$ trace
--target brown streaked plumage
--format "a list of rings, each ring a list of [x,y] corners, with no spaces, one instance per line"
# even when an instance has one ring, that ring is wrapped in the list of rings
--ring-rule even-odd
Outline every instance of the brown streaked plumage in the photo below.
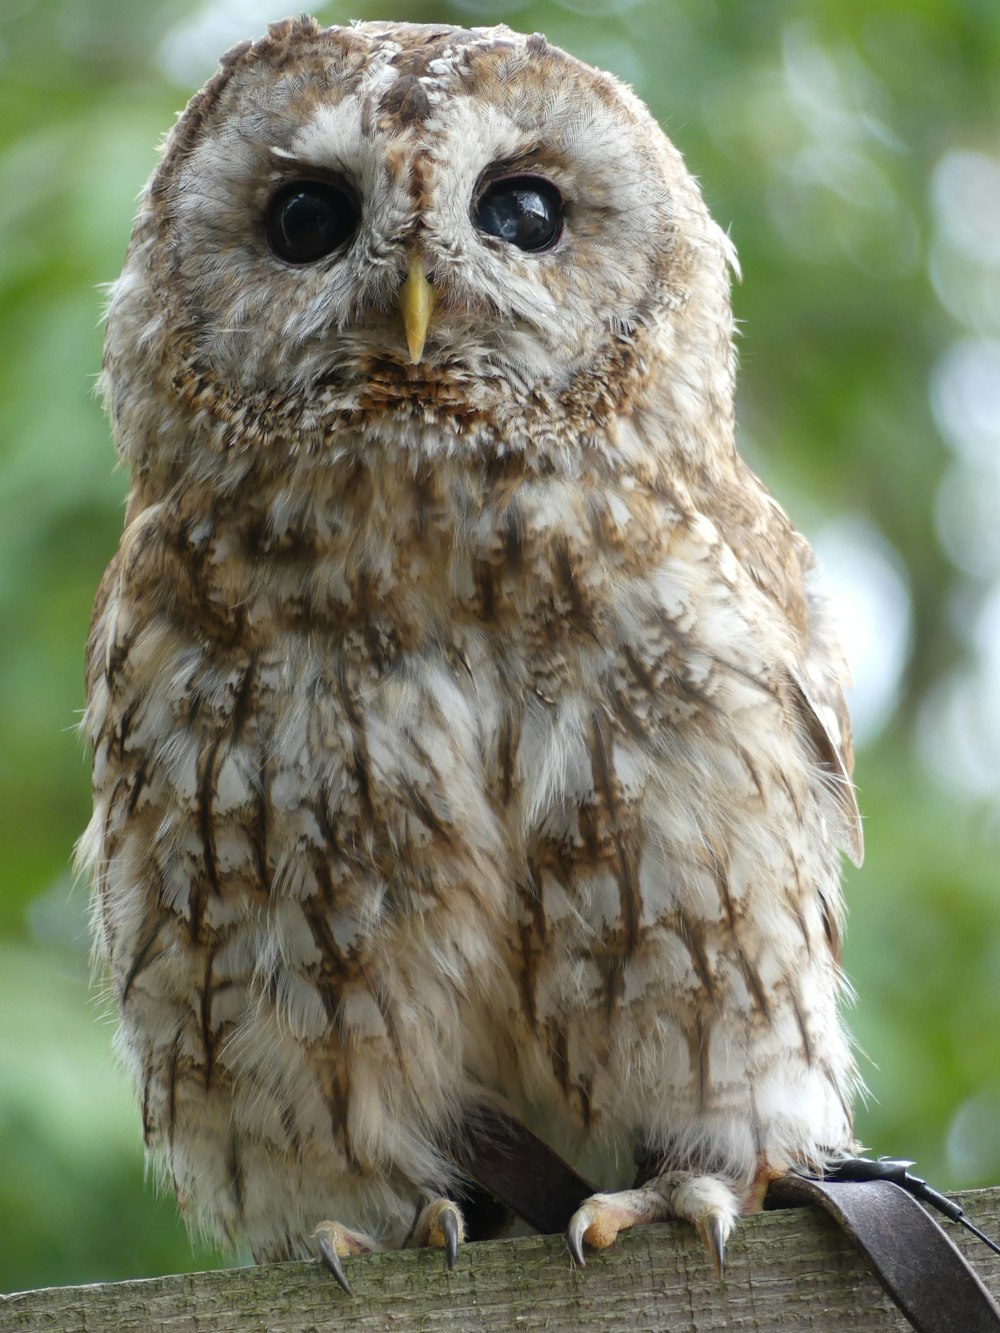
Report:
[[[301,18],[231,51],[176,125],[143,200],[109,313],[103,389],[131,485],[122,541],[99,589],[88,650],[86,730],[94,749],[95,810],[80,853],[94,873],[96,937],[121,1014],[120,1049],[137,1085],[146,1140],[191,1222],[272,1259],[308,1253],[314,1230],[331,1261],[381,1245],[459,1243],[463,1184],[448,1147],[465,1115],[484,1101],[513,1111],[606,1188],[573,1218],[570,1243],[609,1244],[619,1227],[673,1213],[695,1222],[715,1254],[762,1178],[850,1151],[855,1072],[839,1019],[839,849],[861,856],[842,662],[810,582],[811,552],[734,449],[730,249],[674,149],[628,89],[533,36],[396,23],[324,29]],[[558,234],[536,249],[488,230],[484,199],[509,207],[512,177]],[[341,237],[319,256],[282,251],[304,214],[278,214],[280,199],[301,190]]]

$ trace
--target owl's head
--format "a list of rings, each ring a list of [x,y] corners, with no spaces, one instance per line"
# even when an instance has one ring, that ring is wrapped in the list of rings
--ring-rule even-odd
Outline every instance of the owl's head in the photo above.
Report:
[[[234,48],[176,124],[144,197],[123,274],[112,294],[106,363],[108,395],[121,430],[133,380],[154,378],[190,406],[234,420],[281,412],[314,429],[343,412],[415,414],[444,423],[503,419],[508,443],[571,404],[582,422],[622,409],[667,376],[683,411],[698,399],[731,397],[728,242],[709,218],[693,180],[642,104],[623,85],[545,43],[507,30],[378,23],[327,29],[305,18],[274,25],[263,39]]]

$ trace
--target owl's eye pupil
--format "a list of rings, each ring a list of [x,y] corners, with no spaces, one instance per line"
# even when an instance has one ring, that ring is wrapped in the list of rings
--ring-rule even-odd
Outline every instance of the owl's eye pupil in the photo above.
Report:
[[[294,264],[310,263],[330,254],[351,239],[358,227],[359,209],[354,199],[346,190],[327,182],[315,181],[295,181],[284,186],[272,197],[266,212],[267,235],[271,249],[278,257]]]
[[[525,176],[496,180],[486,188],[475,203],[473,214],[475,224],[480,231],[529,252],[545,250],[555,244],[562,230],[562,210],[560,194],[554,185],[542,178]]]

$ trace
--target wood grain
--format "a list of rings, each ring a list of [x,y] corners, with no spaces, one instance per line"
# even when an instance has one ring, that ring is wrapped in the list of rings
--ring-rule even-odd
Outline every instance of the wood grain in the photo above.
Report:
[[[349,1300],[318,1264],[292,1263],[82,1287],[51,1288],[0,1297],[1,1333],[247,1333],[336,1333],[340,1330],[440,1330],[444,1333],[504,1331],[625,1330],[629,1333],[712,1333],[716,1330],[776,1333],[833,1333],[837,1330],[905,1330],[909,1327],[845,1237],[816,1209],[798,1209],[745,1218],[730,1243],[726,1281],[717,1283],[692,1229],[675,1224],[645,1227],[621,1236],[612,1251],[593,1255],[584,1271],[574,1270],[562,1237],[530,1237],[479,1243],[462,1250],[455,1272],[447,1273],[439,1252],[401,1251],[350,1261],[349,1274],[357,1295]],[[970,1218],[991,1236],[1000,1236],[1000,1188],[957,1195]],[[1000,1295],[1000,1259],[956,1227],[948,1230],[994,1295]]]

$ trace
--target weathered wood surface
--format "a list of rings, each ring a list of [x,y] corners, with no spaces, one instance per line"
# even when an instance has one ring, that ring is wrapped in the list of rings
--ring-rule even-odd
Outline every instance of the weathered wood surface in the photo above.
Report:
[[[93,1286],[41,1289],[0,1298],[1,1333],[336,1333],[340,1330],[530,1331],[609,1330],[708,1333],[719,1330],[765,1333],[907,1330],[910,1326],[885,1295],[849,1242],[815,1209],[798,1209],[746,1218],[730,1242],[726,1279],[718,1283],[693,1232],[678,1225],[646,1226],[621,1236],[612,1251],[592,1256],[584,1272],[574,1269],[562,1237],[531,1237],[483,1243],[463,1248],[455,1271],[447,1273],[440,1252],[405,1251],[349,1261],[348,1273],[356,1294],[349,1300],[318,1264],[294,1263]],[[958,1195],[970,1218],[992,1237],[1000,1236],[1000,1188]],[[993,1294],[1000,1297],[1000,1258],[956,1227],[949,1230]]]

